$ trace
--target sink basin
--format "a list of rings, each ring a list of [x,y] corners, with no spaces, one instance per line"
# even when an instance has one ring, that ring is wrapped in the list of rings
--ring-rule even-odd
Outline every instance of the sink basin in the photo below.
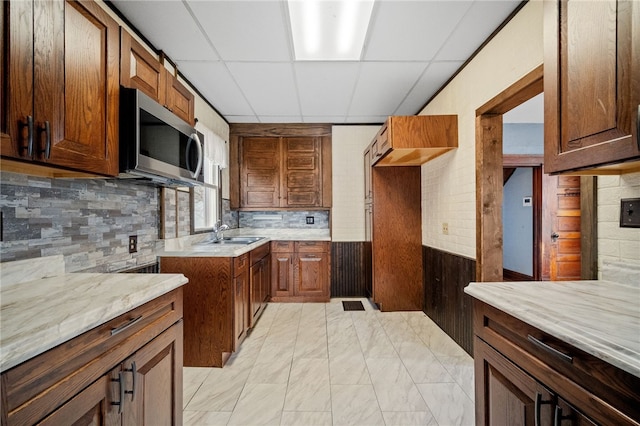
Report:
[[[222,245],[227,244],[233,244],[242,245],[251,244],[263,239],[265,237],[247,237],[241,236],[243,237],[225,237],[220,240],[209,241],[201,244],[218,244]]]

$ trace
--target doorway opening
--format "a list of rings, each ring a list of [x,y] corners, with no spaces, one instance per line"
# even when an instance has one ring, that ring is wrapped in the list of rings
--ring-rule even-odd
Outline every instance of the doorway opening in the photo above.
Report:
[[[504,168],[533,167],[532,173],[539,173],[539,178],[532,178],[533,182],[540,181],[540,187],[532,189],[532,202],[539,196],[537,219],[533,219],[533,248],[531,276],[533,280],[563,280],[589,278],[597,255],[592,243],[595,237],[595,187],[594,178],[583,178],[571,176],[550,176],[545,174],[542,156],[519,162],[515,159],[503,158],[503,115],[518,106],[543,92],[543,66],[541,65],[476,110],[476,280],[482,282],[504,280],[504,231],[503,222]]]

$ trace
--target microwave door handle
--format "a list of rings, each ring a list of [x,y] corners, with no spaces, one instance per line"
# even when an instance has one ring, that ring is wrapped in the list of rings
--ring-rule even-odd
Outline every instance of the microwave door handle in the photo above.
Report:
[[[193,174],[193,178],[197,179],[199,175],[202,168],[204,159],[203,156],[203,152],[202,145],[196,133],[195,132],[192,136],[193,139],[195,139],[198,152],[198,161],[197,165],[196,170]]]

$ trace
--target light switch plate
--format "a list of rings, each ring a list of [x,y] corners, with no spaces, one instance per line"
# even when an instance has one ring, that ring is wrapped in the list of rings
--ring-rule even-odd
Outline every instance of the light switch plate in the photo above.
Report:
[[[620,222],[620,227],[625,227],[640,228],[640,198],[635,198],[633,199],[621,199]]]

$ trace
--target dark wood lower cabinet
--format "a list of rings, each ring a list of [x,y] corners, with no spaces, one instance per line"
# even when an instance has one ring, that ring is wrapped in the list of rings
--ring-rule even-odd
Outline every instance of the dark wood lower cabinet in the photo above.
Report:
[[[330,243],[322,241],[272,241],[271,282],[272,301],[277,302],[328,302],[330,297]]]
[[[182,289],[178,289],[141,306],[75,338],[2,373],[2,425],[40,424],[45,425],[182,425],[182,364]]]
[[[270,286],[271,274],[270,270],[271,264],[269,243],[251,252],[251,257],[250,278],[249,285],[250,289],[249,306],[249,319],[248,317],[249,328],[253,327],[266,307],[270,294]]]
[[[474,300],[474,328],[476,335],[474,343],[476,425],[552,425],[556,426],[581,425],[640,425],[640,407],[637,402],[640,395],[640,378],[624,371],[551,336],[478,300]]]

